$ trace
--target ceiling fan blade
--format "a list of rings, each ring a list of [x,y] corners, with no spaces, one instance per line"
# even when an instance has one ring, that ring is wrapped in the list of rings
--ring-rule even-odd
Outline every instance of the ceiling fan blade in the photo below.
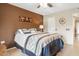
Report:
[[[45,7],[52,7],[54,6],[50,3],[47,3],[47,4],[43,6]],[[39,4],[38,6],[37,4],[37,8],[44,7],[42,6],[44,5]],[[46,6],[46,5],[47,5],[48,6]]]
[[[48,3],[46,4],[50,7],[52,7],[54,6],[50,3]]]
[[[38,5],[37,8],[40,8],[40,5]]]

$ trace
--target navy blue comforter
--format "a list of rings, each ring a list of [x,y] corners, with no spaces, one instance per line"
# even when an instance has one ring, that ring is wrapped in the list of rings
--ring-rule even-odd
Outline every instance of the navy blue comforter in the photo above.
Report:
[[[62,48],[63,50],[64,44],[64,43],[62,39],[60,38],[57,39],[51,42],[42,49],[41,55],[44,56],[49,56],[56,55]]]

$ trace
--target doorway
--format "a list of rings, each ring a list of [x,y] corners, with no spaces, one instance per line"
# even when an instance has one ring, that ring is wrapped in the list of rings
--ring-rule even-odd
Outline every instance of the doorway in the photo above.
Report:
[[[79,17],[76,17],[75,20],[75,40],[79,40]]]

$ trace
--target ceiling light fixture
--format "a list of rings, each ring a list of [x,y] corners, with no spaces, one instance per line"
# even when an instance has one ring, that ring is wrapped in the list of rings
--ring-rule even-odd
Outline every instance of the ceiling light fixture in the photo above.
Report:
[[[45,8],[49,7],[53,7],[52,3],[38,3],[40,4],[36,7],[38,8],[42,7]]]
[[[48,3],[40,3],[40,6],[44,8],[48,7],[47,4]]]

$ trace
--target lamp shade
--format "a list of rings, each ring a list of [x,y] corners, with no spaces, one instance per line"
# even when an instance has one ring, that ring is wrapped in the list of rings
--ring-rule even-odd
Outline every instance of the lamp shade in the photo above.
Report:
[[[43,25],[40,25],[39,28],[42,29],[43,29]]]

